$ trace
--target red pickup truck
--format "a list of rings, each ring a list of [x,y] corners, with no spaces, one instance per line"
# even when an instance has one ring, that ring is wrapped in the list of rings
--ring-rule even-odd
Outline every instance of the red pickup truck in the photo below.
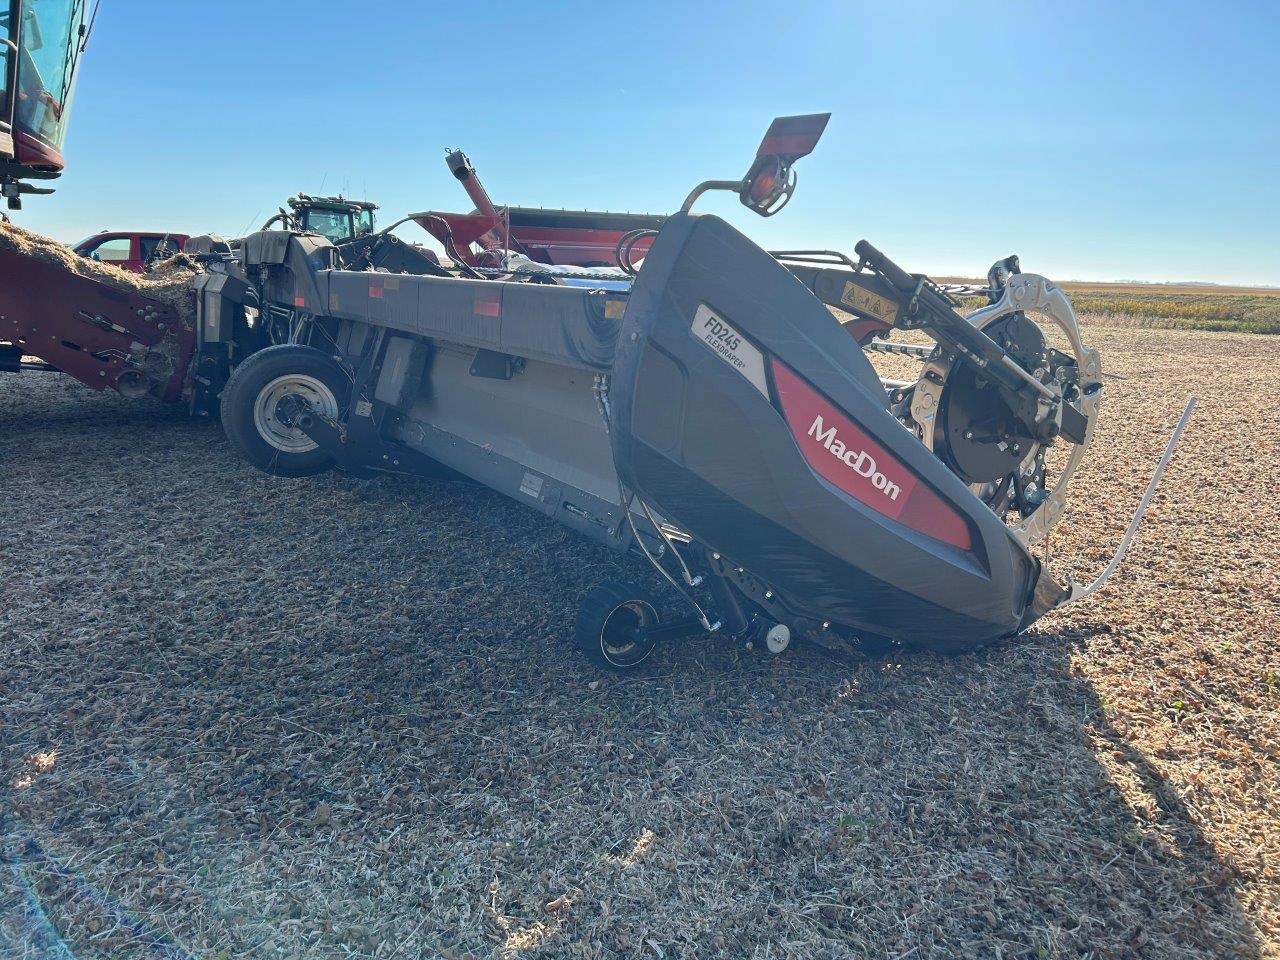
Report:
[[[135,272],[145,272],[146,265],[153,260],[162,259],[183,249],[189,237],[184,234],[156,232],[124,232],[102,231],[73,245],[73,251],[83,256]],[[164,249],[156,252],[163,245]]]

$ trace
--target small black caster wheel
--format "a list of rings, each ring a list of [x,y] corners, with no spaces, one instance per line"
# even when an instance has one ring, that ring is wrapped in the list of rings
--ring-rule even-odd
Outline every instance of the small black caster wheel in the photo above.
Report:
[[[593,586],[581,603],[576,623],[575,642],[580,651],[596,666],[613,671],[624,671],[637,667],[649,657],[656,645],[656,639],[644,637],[642,630],[657,626],[660,621],[659,602],[647,591],[634,585],[618,582],[605,582]]]
[[[747,630],[739,637],[745,650],[752,654],[763,654],[778,655],[788,649],[791,643],[792,635],[790,627],[763,617],[753,618],[751,624]]]

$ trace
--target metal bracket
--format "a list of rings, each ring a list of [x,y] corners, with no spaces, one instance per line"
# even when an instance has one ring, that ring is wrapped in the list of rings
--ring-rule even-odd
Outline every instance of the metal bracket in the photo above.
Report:
[[[507,354],[482,348],[477,350],[469,371],[472,376],[491,379],[509,380],[523,367],[523,359]]]

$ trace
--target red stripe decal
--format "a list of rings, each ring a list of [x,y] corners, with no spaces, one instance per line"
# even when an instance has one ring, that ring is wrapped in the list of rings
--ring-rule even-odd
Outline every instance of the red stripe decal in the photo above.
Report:
[[[369,297],[373,299],[381,299],[383,295],[383,287],[371,284],[369,288]]]
[[[771,358],[774,380],[785,418],[807,462],[819,475],[863,504],[930,537],[965,550],[971,549],[971,538],[964,518],[915,477],[900,461],[781,362]]]
[[[305,297],[301,296],[295,296],[294,301],[294,306],[300,308],[306,306],[306,302]]]

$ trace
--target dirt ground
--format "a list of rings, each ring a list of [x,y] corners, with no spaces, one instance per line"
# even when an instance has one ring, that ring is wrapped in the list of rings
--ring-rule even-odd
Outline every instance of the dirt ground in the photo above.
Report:
[[[0,376],[0,575],[0,957],[882,958],[1280,957],[1280,756],[1280,519],[1274,389],[1280,381],[1280,338],[1093,327],[1108,370],[1102,431],[1051,553],[1092,577],[1118,538],[1189,392],[1202,400],[1129,560],[1103,594],[1050,617],[1027,636],[975,655],[837,659],[807,648],[767,660],[706,638],[665,649],[637,678],[599,678],[570,649],[576,602],[592,580],[646,573],[484,489],[400,479],[269,479],[235,459],[217,425],[147,402],[95,394],[57,375]]]

